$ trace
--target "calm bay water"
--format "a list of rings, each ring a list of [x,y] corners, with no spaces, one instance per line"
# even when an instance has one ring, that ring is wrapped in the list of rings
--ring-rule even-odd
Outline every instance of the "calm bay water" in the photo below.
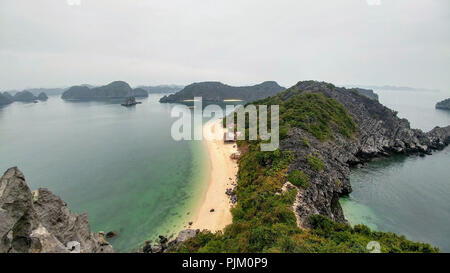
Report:
[[[70,209],[76,212],[88,212],[92,230],[97,232],[101,230],[107,232],[113,230],[119,232],[119,236],[111,241],[117,251],[132,251],[148,239],[153,239],[160,234],[168,235],[182,228],[190,219],[193,209],[201,199],[209,175],[208,156],[203,143],[199,141],[187,141],[175,142],[170,135],[170,128],[174,120],[170,116],[171,105],[158,103],[159,95],[150,95],[149,99],[142,100],[143,104],[130,108],[121,107],[119,102],[64,102],[58,97],[52,97],[46,102],[35,104],[14,103],[0,109],[0,170],[2,174],[9,167],[18,166],[24,174],[31,189],[42,187],[48,188],[67,202]]]
[[[422,157],[414,157],[396,156],[371,162],[365,168],[352,170],[350,180],[353,190],[349,197],[340,199],[346,217],[351,224],[363,223],[374,229],[393,232],[405,235],[408,239],[426,242],[439,247],[444,252],[450,252],[450,146],[442,151],[436,152],[431,156]],[[434,110],[435,103],[450,96],[450,92],[392,91],[384,90],[376,92],[380,98],[381,103],[399,112],[399,117],[406,118],[410,121],[412,128],[417,128],[428,131],[437,126],[445,126],[450,125],[450,111]]]

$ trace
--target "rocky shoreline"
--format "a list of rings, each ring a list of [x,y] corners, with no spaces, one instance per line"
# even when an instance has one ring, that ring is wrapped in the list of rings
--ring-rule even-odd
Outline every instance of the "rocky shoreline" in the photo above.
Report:
[[[173,249],[178,245],[196,236],[200,233],[200,229],[187,229],[179,232],[178,236],[175,239],[171,240],[164,236],[160,235],[155,243],[151,241],[147,241],[142,248],[138,249],[138,253],[163,253],[171,251]]]

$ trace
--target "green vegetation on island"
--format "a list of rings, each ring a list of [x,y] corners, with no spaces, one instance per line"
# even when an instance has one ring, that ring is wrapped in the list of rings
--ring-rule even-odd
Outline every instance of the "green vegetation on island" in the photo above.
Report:
[[[309,186],[309,178],[303,171],[297,170],[293,170],[290,174],[289,172],[288,178],[289,182],[296,186],[301,187],[305,189]]]
[[[307,157],[307,161],[309,165],[310,165],[313,170],[318,172],[323,171],[325,167],[323,162],[318,158],[311,154],[310,153]]]
[[[337,126],[340,133],[346,137],[350,137],[355,132],[357,128],[355,123],[348,114],[345,108],[339,102],[334,99],[325,97],[322,93],[301,93],[301,91],[294,91],[293,95],[287,90],[274,97],[267,98],[255,103],[262,105],[280,105],[280,128],[288,126],[301,128],[311,133],[319,140],[328,140],[334,138],[332,126]],[[287,100],[283,99],[287,94],[291,95]]]

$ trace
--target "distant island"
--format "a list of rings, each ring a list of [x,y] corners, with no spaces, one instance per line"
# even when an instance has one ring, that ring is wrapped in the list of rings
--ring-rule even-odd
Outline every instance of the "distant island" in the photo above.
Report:
[[[26,102],[32,102],[36,100],[37,98],[31,92],[27,91],[22,91],[17,93],[13,96],[13,100],[15,101]]]
[[[159,94],[163,93],[167,94],[171,93],[175,93],[183,89],[184,87],[185,86],[177,85],[158,85],[156,86],[139,86],[136,88],[140,88],[145,90],[150,94]]]
[[[47,93],[42,92],[37,96],[36,96],[32,93],[29,91],[22,91],[21,92],[17,92],[14,96],[7,92],[1,93],[0,94],[0,105],[5,105],[10,104],[17,101],[18,102],[29,102],[46,101],[48,98],[46,94]]]
[[[383,90],[402,91],[426,91],[433,92],[438,91],[437,89],[433,89],[416,87],[397,86],[387,85],[380,86],[372,85],[355,85],[351,84],[353,85],[345,85],[345,87],[350,88],[362,88],[366,89]]]
[[[9,104],[13,102],[12,99],[11,95],[8,95],[10,94],[6,92],[4,93],[0,93],[0,105],[5,105]],[[4,94],[6,93],[7,95]]]
[[[442,101],[437,103],[436,105],[436,109],[450,110],[450,98],[446,99]]]
[[[163,103],[182,102],[187,100],[191,100],[195,97],[201,97],[206,101],[215,101],[217,102],[229,99],[233,99],[247,101],[252,101],[276,95],[276,94],[286,89],[273,81],[268,81],[257,85],[237,87],[227,85],[220,82],[208,82],[194,83],[185,87],[185,88],[175,94],[163,97],[159,101]]]
[[[123,98],[125,99],[132,96],[138,98],[148,97],[148,94],[170,94],[175,93],[183,89],[185,86],[177,85],[166,85],[144,86],[144,85],[133,88],[127,83],[123,81],[116,81],[104,86],[99,86],[88,84],[82,84],[70,87],[52,88],[29,88],[21,91],[15,90],[11,90],[0,92],[0,105],[7,105],[16,101],[25,102],[47,101],[49,95],[52,96],[61,95],[61,98],[65,100],[97,100],[115,98]]]
[[[35,96],[37,96],[42,93],[44,93],[49,96],[61,95],[61,94],[69,88],[66,87],[63,87],[59,88],[29,88],[22,90],[23,91],[21,92],[26,91],[31,93]],[[22,91],[17,90],[8,90],[4,92],[6,92],[9,94],[14,95],[17,93],[18,93]]]
[[[91,88],[85,85],[75,86],[71,87],[62,94],[61,98],[65,100],[96,100],[118,98],[126,98],[131,96],[138,97],[147,97],[148,95],[147,91],[141,88],[132,89],[129,84],[123,81],[116,81],[107,85],[98,87]]]
[[[44,93],[49,96],[61,95],[67,88],[29,88],[31,89],[26,89],[23,91],[28,91],[32,93],[33,95],[38,96],[40,95],[38,94]]]
[[[46,93],[45,92],[41,92],[37,97],[37,100],[44,101],[48,100],[48,97]]]

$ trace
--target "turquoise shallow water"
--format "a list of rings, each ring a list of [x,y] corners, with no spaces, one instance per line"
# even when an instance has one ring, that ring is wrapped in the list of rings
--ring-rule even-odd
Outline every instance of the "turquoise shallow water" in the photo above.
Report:
[[[112,102],[65,102],[57,97],[52,97],[46,102],[35,104],[15,103],[0,109],[0,173],[12,166],[18,166],[24,173],[31,188],[46,187],[66,201],[70,209],[77,212],[88,212],[92,230],[97,231],[119,231],[119,236],[111,241],[117,251],[133,251],[146,240],[153,239],[159,234],[169,235],[182,228],[190,219],[190,213],[200,200],[206,186],[209,165],[206,149],[201,141],[173,141],[170,135],[170,128],[174,120],[170,116],[171,105],[158,103],[159,95],[152,95],[135,108],[126,108],[119,105],[120,101]]]
[[[346,218],[352,224],[364,223],[374,229],[393,232],[404,235],[411,240],[426,242],[439,247],[444,252],[450,252],[450,146],[444,150],[436,152],[431,156],[421,157],[411,157],[397,156],[372,162],[363,168],[352,170],[350,180],[353,190],[349,197],[342,198],[341,202]],[[450,125],[450,111],[435,110],[434,106],[436,102],[450,96],[450,93],[438,92],[375,91],[380,95],[380,102],[393,109],[398,111],[400,116],[408,119],[412,127],[428,131],[436,125],[443,126]]]

